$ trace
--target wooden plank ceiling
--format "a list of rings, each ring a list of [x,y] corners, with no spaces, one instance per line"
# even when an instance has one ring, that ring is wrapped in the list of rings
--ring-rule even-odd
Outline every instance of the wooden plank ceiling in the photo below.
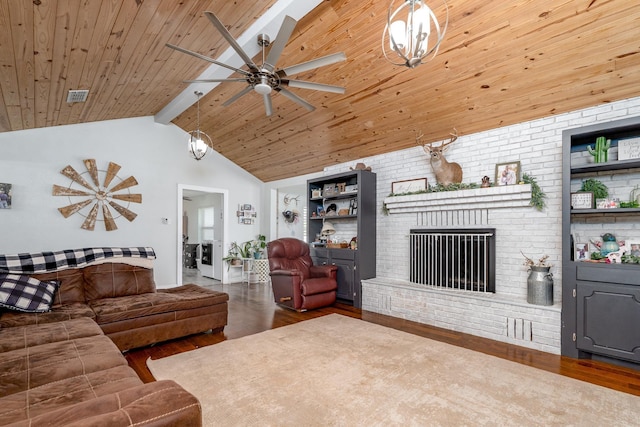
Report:
[[[295,78],[347,87],[345,95],[297,89],[291,89],[318,108],[311,113],[279,94],[272,95],[274,114],[266,118],[261,98],[252,92],[225,108],[221,104],[243,88],[243,83],[222,83],[201,100],[201,128],[212,137],[214,149],[265,182],[321,170],[326,166],[414,146],[414,128],[424,132],[423,142],[445,139],[453,127],[466,134],[640,95],[640,8],[635,0],[516,0],[505,2],[478,0],[449,0],[450,23],[441,51],[433,61],[412,70],[394,66],[384,60],[380,45],[389,1],[361,0],[326,0],[299,22],[277,65],[283,67],[339,51],[346,52],[347,61],[311,71]],[[156,114],[188,86],[181,80],[195,78],[210,64],[164,47],[169,42],[214,58],[229,47],[203,15],[206,9],[214,12],[236,38],[275,2],[267,1],[192,0],[180,2],[173,0],[0,0],[0,128],[2,132]],[[195,128],[195,107],[189,108],[173,121],[186,132]],[[90,89],[87,103],[66,104],[68,89]]]

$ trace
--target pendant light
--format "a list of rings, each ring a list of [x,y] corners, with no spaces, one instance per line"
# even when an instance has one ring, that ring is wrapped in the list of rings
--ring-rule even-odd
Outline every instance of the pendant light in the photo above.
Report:
[[[205,156],[209,148],[212,144],[211,138],[205,133],[200,130],[200,99],[204,94],[198,90],[193,93],[197,96],[197,126],[195,130],[189,132],[189,136],[188,149],[193,158],[200,161]]]
[[[443,3],[439,9],[440,23],[433,9],[428,6],[425,0],[400,0],[399,5],[397,0],[392,0],[389,7],[387,23],[382,36],[382,48],[385,58],[394,65],[405,66],[409,68],[413,68],[434,58],[444,37],[448,23],[448,8],[445,0],[433,0],[434,3]]]

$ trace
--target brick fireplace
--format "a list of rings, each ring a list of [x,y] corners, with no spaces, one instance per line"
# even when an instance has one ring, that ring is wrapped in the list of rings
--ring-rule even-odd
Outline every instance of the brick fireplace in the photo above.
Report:
[[[363,283],[363,309],[512,343],[559,354],[560,336],[560,305],[549,307],[529,305],[526,301],[526,274],[521,262],[514,265],[509,259],[518,252],[507,243],[513,240],[514,217],[524,218],[532,209],[530,205],[531,185],[508,186],[402,196],[384,198],[383,202],[388,212],[388,218],[407,245],[405,251],[410,274],[405,278],[396,277],[392,278],[378,276]],[[490,290],[477,288],[457,289],[446,286],[432,286],[416,279],[411,270],[416,261],[411,249],[411,241],[416,230],[434,230],[441,235],[457,235],[493,236],[492,262],[497,267],[492,273],[495,287]],[[519,286],[504,279],[507,275],[522,273]],[[518,286],[522,291],[524,296],[511,295],[511,287]],[[446,257],[449,251],[445,242],[441,256]],[[517,228],[526,227],[522,223]]]
[[[464,173],[463,182],[480,182],[485,174],[493,179],[496,163],[519,161],[523,171],[535,177],[546,196],[546,208],[540,212],[530,206],[531,188],[527,185],[521,185],[393,197],[389,197],[393,182],[426,177],[429,183],[435,183],[428,159],[419,146],[359,160],[372,167],[377,176],[378,199],[376,278],[363,281],[363,309],[409,320],[559,354],[561,322],[561,205],[562,133],[565,129],[627,116],[640,108],[640,98],[636,98],[473,134],[460,136],[447,152],[447,158],[462,165]],[[426,228],[496,228],[495,279],[495,293],[473,292],[427,287],[410,280],[409,230]],[[553,265],[555,306],[538,306],[527,303],[527,273],[521,251],[535,260],[545,253]],[[325,168],[327,174],[345,171],[354,164],[348,163]]]

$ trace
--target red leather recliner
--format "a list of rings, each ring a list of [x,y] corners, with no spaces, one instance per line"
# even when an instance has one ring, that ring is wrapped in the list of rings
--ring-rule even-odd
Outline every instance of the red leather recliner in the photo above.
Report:
[[[325,265],[321,266],[314,266],[310,256],[309,245],[303,241],[293,238],[281,238],[268,243],[267,249],[274,300],[277,304],[300,311],[332,305],[336,299],[337,282],[336,281],[337,267]]]

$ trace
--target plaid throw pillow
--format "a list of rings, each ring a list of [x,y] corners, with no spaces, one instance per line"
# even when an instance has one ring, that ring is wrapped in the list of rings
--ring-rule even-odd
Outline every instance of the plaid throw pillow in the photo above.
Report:
[[[25,312],[45,312],[49,311],[54,300],[54,295],[59,285],[59,281],[48,281],[44,282],[26,275],[8,274],[0,273],[0,307],[4,307],[13,310]]]

